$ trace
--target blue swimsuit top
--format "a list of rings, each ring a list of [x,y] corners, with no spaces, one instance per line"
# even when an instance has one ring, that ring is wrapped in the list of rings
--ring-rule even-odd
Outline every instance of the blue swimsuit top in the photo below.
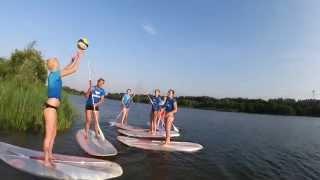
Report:
[[[93,88],[92,86],[92,91],[88,99],[87,100],[86,105],[88,106],[92,106],[92,105],[97,103],[100,102],[101,98],[102,97],[106,95],[106,93],[104,89],[102,88],[100,88],[96,86],[94,86]]]
[[[61,98],[62,83],[60,71],[59,70],[50,72],[48,78],[48,98],[55,98],[60,100]]]
[[[174,109],[174,105],[176,102],[176,100],[174,98],[170,99],[172,98],[168,98],[165,103],[164,108],[165,106],[165,111],[168,112],[172,112]]]
[[[126,108],[129,108],[132,102],[132,97],[128,94],[127,93],[123,96],[122,101]]]
[[[156,97],[157,96],[153,96],[151,97],[152,103],[152,110],[155,111],[159,111],[161,106],[160,103],[161,105],[162,100],[160,96]]]

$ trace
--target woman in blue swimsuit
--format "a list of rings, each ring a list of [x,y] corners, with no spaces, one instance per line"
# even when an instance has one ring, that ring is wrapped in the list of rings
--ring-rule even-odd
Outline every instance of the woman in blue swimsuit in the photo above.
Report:
[[[72,59],[71,63],[64,68],[60,72],[59,67],[59,62],[57,58],[51,58],[47,60],[47,67],[50,73],[48,77],[48,98],[44,105],[44,109],[43,114],[44,112],[45,128],[45,135],[43,143],[44,159],[44,165],[50,167],[54,166],[52,159],[53,159],[52,152],[53,147],[56,135],[57,127],[57,110],[60,104],[61,99],[62,83],[61,77],[65,77],[74,73],[78,70],[81,58],[84,54],[84,50],[78,50],[76,54]]]
[[[128,124],[128,115],[130,107],[133,101],[133,97],[135,96],[131,89],[127,89],[127,93],[122,97],[121,106],[122,104],[122,116],[121,123],[122,125],[127,124]]]
[[[104,100],[106,93],[103,87],[105,83],[105,80],[101,78],[97,80],[97,85],[92,87],[91,84],[91,79],[89,82],[89,88],[87,91],[85,96],[87,99],[85,107],[86,122],[85,129],[85,137],[87,140],[88,134],[88,132],[90,128],[92,117],[92,115],[94,119],[95,131],[97,137],[100,135],[98,127],[100,114],[99,111],[99,105],[101,105],[104,101]]]
[[[156,134],[157,124],[158,126],[158,120],[160,115],[160,111],[161,107],[160,104],[162,101],[161,97],[160,96],[160,91],[161,90],[157,89],[154,91],[154,95],[151,97],[147,96],[150,98],[151,105],[150,122],[150,131],[152,135]]]
[[[165,121],[166,137],[164,145],[168,145],[170,142],[170,134],[173,122],[175,119],[175,113],[177,113],[178,109],[178,107],[177,102],[175,98],[175,94],[174,90],[170,89],[168,92],[168,95],[166,101],[164,105],[165,109]]]

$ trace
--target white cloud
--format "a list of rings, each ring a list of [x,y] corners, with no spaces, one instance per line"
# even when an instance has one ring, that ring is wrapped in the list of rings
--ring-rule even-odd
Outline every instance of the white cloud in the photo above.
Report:
[[[151,35],[156,35],[157,33],[156,29],[151,25],[149,24],[143,24],[142,27],[143,30],[147,33]]]

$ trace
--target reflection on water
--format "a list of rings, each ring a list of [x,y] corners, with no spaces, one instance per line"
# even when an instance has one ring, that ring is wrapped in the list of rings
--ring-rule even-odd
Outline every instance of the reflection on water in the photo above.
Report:
[[[258,115],[198,110],[180,108],[175,124],[181,129],[182,136],[176,140],[201,143],[205,147],[202,151],[192,154],[146,151],[127,147],[116,141],[117,132],[115,128],[108,126],[108,121],[113,121],[119,113],[120,107],[118,101],[108,100],[101,108],[101,126],[106,136],[115,146],[119,152],[118,156],[105,158],[120,163],[124,170],[124,175],[118,179],[145,179],[164,180],[168,179],[229,180],[244,180],[257,179],[261,180],[280,179],[292,180],[309,179],[320,179],[320,119],[316,118]],[[84,126],[83,112],[85,99],[78,96],[72,96],[71,99],[75,106],[81,113],[70,130],[59,134],[55,146],[55,152],[59,153],[89,157],[80,148],[76,142],[75,137],[76,131]],[[42,134],[24,134],[12,132],[0,132],[0,140],[13,144],[41,150]],[[150,109],[149,105],[141,104],[134,104],[130,113],[129,123],[139,126],[146,126],[148,120]],[[38,179],[13,169],[1,162],[0,173],[3,179]]]

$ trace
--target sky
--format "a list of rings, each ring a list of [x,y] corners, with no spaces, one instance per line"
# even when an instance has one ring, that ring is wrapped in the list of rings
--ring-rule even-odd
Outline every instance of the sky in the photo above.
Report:
[[[41,51],[44,58],[58,57],[63,67],[67,65],[76,49],[76,41],[81,37],[87,37],[90,42],[90,46],[78,72],[71,77],[65,78],[63,84],[80,90],[87,90],[88,80],[88,62],[90,62],[93,73],[93,79],[104,78],[107,83],[106,88],[108,92],[124,92],[128,87],[140,92],[151,92],[156,88],[161,89],[163,93],[172,88],[176,90],[177,95],[210,96],[219,98],[228,97],[261,98],[265,99],[278,97],[302,99],[312,97],[312,89],[320,98],[320,0],[209,0],[163,0],[159,1],[141,0],[117,0],[65,1],[61,0],[53,1],[40,0],[20,1],[13,0],[1,2],[0,11],[0,35],[1,39],[0,48],[0,57],[9,57],[13,50],[24,48],[33,40],[37,41],[36,47]]]

